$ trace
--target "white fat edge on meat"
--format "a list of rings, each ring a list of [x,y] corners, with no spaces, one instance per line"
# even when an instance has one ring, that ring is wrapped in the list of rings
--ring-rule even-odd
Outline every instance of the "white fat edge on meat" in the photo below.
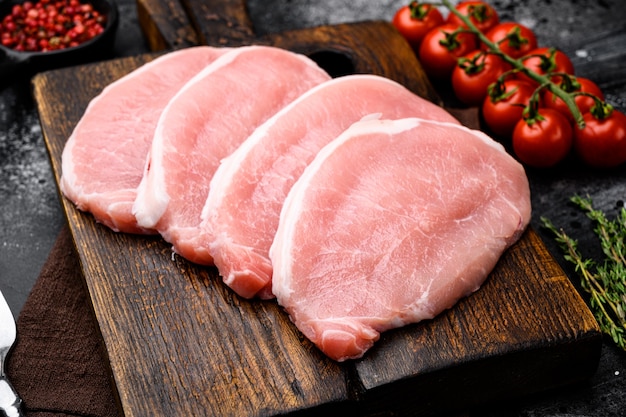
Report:
[[[313,67],[322,71],[315,62],[305,56],[274,47],[266,46],[252,45],[233,48],[225,48],[226,52],[216,59],[188,81],[172,98],[163,110],[157,124],[150,154],[149,159],[146,163],[146,170],[138,188],[138,194],[134,204],[132,212],[136,217],[139,225],[146,228],[154,228],[167,209],[170,199],[166,189],[162,186],[165,182],[165,172],[161,168],[164,149],[163,122],[171,109],[179,100],[183,100],[187,92],[192,90],[207,77],[225,67],[237,59],[240,55],[270,49],[280,51],[297,57]]]
[[[275,238],[270,249],[270,258],[273,264],[274,272],[272,290],[280,303],[288,299],[291,293],[291,268],[292,264],[291,253],[292,248],[286,244],[292,239],[302,208],[302,203],[307,187],[328,157],[338,148],[348,141],[363,134],[379,133],[393,135],[416,127],[423,123],[445,126],[455,129],[464,130],[475,136],[486,144],[501,152],[519,165],[506,151],[503,146],[484,133],[455,123],[436,121],[417,118],[410,118],[395,120],[377,120],[380,115],[372,114],[355,123],[334,140],[324,147],[295,183],[288,195],[281,211],[279,225]],[[428,289],[412,306],[411,316],[426,318],[430,318],[432,314],[426,301],[428,297]]]
[[[317,91],[324,88],[330,83],[335,83],[337,79],[332,79],[328,81],[313,87],[295,100],[288,104],[262,124],[256,128],[248,138],[232,153],[228,156],[222,159],[210,183],[209,194],[201,214],[201,219],[203,223],[207,222],[215,211],[221,204],[221,199],[224,191],[228,189],[229,185],[233,183],[236,174],[245,160],[249,152],[261,143],[271,129],[279,119],[296,107]]]
[[[157,140],[157,137],[162,137],[157,126],[157,130],[150,150],[147,156],[143,175],[137,190],[137,195],[132,208],[132,212],[136,219],[139,226],[146,228],[154,228],[164,213],[169,202],[170,197],[164,186],[165,174],[160,163],[162,159],[162,151],[163,145],[162,140]]]
[[[506,150],[503,145],[492,138],[482,131],[469,128],[463,125],[458,124],[454,123],[434,120],[428,120],[424,119],[423,121],[427,123],[444,126],[449,126],[453,128],[463,130],[472,134],[482,141],[486,144],[497,150],[507,157],[518,166],[523,169],[522,165],[509,154]]]
[[[112,82],[103,88],[102,91],[89,102],[83,115],[75,127],[66,144],[62,156],[62,168],[61,189],[64,195],[69,197],[71,193],[73,198],[78,198],[78,195],[83,195],[82,187],[79,187],[77,182],[78,178],[74,170],[72,154],[77,141],[76,137],[82,126],[84,116],[88,114],[110,95],[119,90],[126,95],[125,91],[128,83],[168,61],[179,59],[180,56],[186,54],[193,54],[205,49],[215,49],[214,47],[204,46],[197,46],[164,54],[142,65],[125,75]]]
[[[307,166],[300,177],[294,184],[288,194],[281,210],[278,228],[269,252],[274,270],[272,281],[272,290],[279,302],[283,302],[289,298],[292,278],[291,271],[292,258],[290,253],[293,248],[286,244],[292,240],[302,209],[302,204],[308,186],[329,156],[347,142],[363,135],[374,133],[379,133],[391,135],[397,134],[414,128],[425,120],[417,118],[410,118],[395,120],[381,120],[379,114],[371,114],[354,123],[336,138],[322,148],[311,163]]]
[[[229,184],[233,182],[235,174],[238,172],[241,165],[245,160],[249,152],[261,143],[272,127],[280,118],[308,100],[310,97],[323,90],[331,88],[337,84],[345,82],[352,79],[359,79],[388,82],[390,84],[400,86],[401,85],[387,78],[370,74],[354,74],[338,77],[330,80],[313,87],[279,111],[273,116],[257,128],[233,153],[222,160],[211,181],[210,192],[202,212],[201,220],[206,221],[215,208],[219,206],[221,195],[213,190],[220,189],[227,189]],[[381,114],[376,114],[375,117],[379,118]],[[370,117],[365,115],[364,119]],[[218,183],[222,187],[217,187]]]
[[[282,117],[301,105],[305,104],[308,99],[321,91],[334,87],[336,84],[346,82],[347,80],[358,79],[386,81],[392,84],[398,84],[386,78],[374,75],[366,74],[354,74],[335,78],[317,85],[313,87],[296,99],[284,107],[273,116],[257,128],[233,153],[222,160],[211,181],[209,191],[208,197],[201,214],[201,219],[204,225],[209,221],[211,216],[221,204],[221,198],[223,198],[223,193],[235,179],[235,177],[250,151],[260,144],[267,135],[270,130]]]
[[[164,124],[172,107],[176,105],[179,100],[184,100],[187,92],[194,90],[198,84],[202,82],[213,73],[233,62],[237,56],[249,50],[260,48],[255,46],[229,49],[215,60],[190,79],[170,100],[163,110],[157,123],[154,136],[145,167],[144,174],[137,190],[137,196],[132,211],[136,218],[139,226],[146,228],[154,228],[164,214],[170,201],[170,197],[165,188],[165,172],[162,168],[163,157],[165,148]]]
[[[61,169],[62,173],[60,183],[60,187],[63,194],[70,199],[75,200],[77,196],[75,194],[82,194],[82,187],[79,187],[77,183],[77,177],[74,169],[75,165],[73,159],[73,149],[76,143],[76,140],[73,134],[72,134],[66,143],[62,155]]]

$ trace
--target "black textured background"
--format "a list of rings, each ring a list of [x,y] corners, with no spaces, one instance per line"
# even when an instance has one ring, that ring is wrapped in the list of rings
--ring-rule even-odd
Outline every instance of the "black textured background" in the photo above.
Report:
[[[27,78],[2,81],[0,88],[0,288],[16,316],[19,312],[64,222]],[[592,79],[602,88],[609,102],[622,111],[626,111],[626,2],[622,0],[495,0],[490,3],[497,9],[502,20],[514,20],[534,29],[541,45],[559,47],[572,58],[578,75]],[[564,261],[551,236],[540,228],[539,217],[546,216],[567,229],[579,242],[581,251],[597,258],[600,252],[589,222],[582,213],[567,202],[572,194],[590,195],[597,207],[606,211],[609,217],[613,217],[626,201],[626,166],[607,172],[588,169],[571,162],[552,170],[529,170],[533,208],[533,225],[576,285],[577,277],[571,266]],[[493,404],[484,409],[471,412],[468,416],[580,417],[584,416],[617,417],[626,416],[626,355],[607,342],[604,346],[598,371],[589,382],[507,404]],[[404,1],[332,0],[321,1],[307,0],[254,0],[247,3],[257,34],[326,24],[379,19],[389,20]],[[121,19],[114,53],[116,57],[134,55],[148,51],[139,28],[133,0],[118,0]]]

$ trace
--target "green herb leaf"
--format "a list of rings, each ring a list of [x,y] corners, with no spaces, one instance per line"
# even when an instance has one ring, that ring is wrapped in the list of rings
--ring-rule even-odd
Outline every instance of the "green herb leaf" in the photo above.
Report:
[[[618,347],[626,351],[626,251],[625,247],[626,235],[626,208],[622,208],[615,220],[609,220],[603,212],[594,208],[592,201],[589,197],[585,198],[576,195],[570,199],[577,207],[584,211],[587,217],[594,222],[594,232],[598,238],[605,257],[601,265],[590,259],[584,259],[578,248],[577,241],[568,236],[563,229],[557,229],[550,220],[544,217],[541,218],[543,226],[555,235],[555,240],[564,253],[564,259],[573,264],[580,278],[581,288],[589,294],[589,306],[602,332],[610,336]]]

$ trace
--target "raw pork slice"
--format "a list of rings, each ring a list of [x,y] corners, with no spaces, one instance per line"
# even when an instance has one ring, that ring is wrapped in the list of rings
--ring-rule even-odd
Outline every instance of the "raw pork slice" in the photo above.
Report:
[[[62,156],[62,175],[60,187],[64,195],[81,210],[91,212],[96,220],[116,231],[132,233],[157,233],[154,229],[138,227],[132,208],[143,172],[157,122],[163,108],[185,83],[223,53],[227,49],[202,46],[171,52],[153,60],[107,86],[100,94],[91,101],[66,144]]]
[[[270,253],[274,268],[273,291],[298,328],[328,356],[338,361],[361,357],[385,330],[432,318],[479,288],[506,249],[518,239],[530,220],[530,192],[524,169],[498,144],[483,134],[457,125],[411,118],[394,121],[365,121],[356,123],[323,149],[292,188],[285,202]]]
[[[134,209],[140,225],[147,228],[156,228],[165,240],[173,244],[174,251],[188,260],[200,264],[212,264],[212,259],[208,249],[200,237],[200,216],[209,192],[210,181],[221,160],[232,153],[257,127],[289,103],[314,86],[330,79],[329,75],[308,58],[279,48],[262,46],[239,47],[225,54],[191,80],[171,101],[164,110],[158,123],[150,153],[150,161],[140,187]]]
[[[399,84],[385,78],[373,75],[351,75],[328,81],[314,88],[286,107],[260,127],[230,156],[223,161],[212,180],[208,199],[203,212],[203,225],[214,261],[226,283],[243,297],[271,298],[271,280],[272,270],[269,251],[278,223],[281,207],[290,188],[319,150],[353,123],[372,113],[388,118],[420,117],[443,121],[457,122],[454,118],[441,108],[417,96]]]

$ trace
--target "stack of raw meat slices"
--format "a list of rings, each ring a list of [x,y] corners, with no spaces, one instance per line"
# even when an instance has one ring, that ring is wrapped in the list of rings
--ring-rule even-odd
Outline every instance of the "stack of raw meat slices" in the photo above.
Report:
[[[200,227],[202,211],[210,189],[210,181],[222,159],[230,154],[261,124],[286,105],[314,86],[330,79],[329,75],[308,58],[278,48],[264,47],[241,47],[228,52],[206,67],[185,85],[170,101],[161,114],[155,130],[147,169],[140,184],[134,210],[139,224],[146,228],[155,228],[168,242],[172,243],[176,252],[190,261],[201,264],[212,264],[212,257],[202,239]]]
[[[269,257],[269,248],[274,238],[284,200],[291,187],[324,145],[328,144],[353,123],[365,117],[398,118],[416,116],[455,123],[455,119],[441,108],[419,97],[400,85],[388,79],[372,75],[352,75],[331,80],[313,88],[282,110],[260,127],[232,154],[222,162],[211,182],[211,189],[203,213],[203,230],[216,265],[227,284],[242,296],[272,298],[271,284],[272,266]]]
[[[92,101],[68,142],[63,155],[62,191],[79,209],[91,212],[97,220],[117,231],[133,233],[158,233],[172,245],[175,252],[194,263],[216,266],[227,285],[244,298],[278,299],[298,328],[329,357],[339,361],[361,357],[385,330],[433,317],[480,287],[504,251],[518,239],[530,220],[530,193],[524,170],[501,146],[482,133],[464,128],[447,112],[387,78],[371,75],[350,75],[333,79],[306,56],[271,47],[252,46],[227,49],[202,47],[166,54],[112,84]],[[138,99],[132,91],[145,91]]]

